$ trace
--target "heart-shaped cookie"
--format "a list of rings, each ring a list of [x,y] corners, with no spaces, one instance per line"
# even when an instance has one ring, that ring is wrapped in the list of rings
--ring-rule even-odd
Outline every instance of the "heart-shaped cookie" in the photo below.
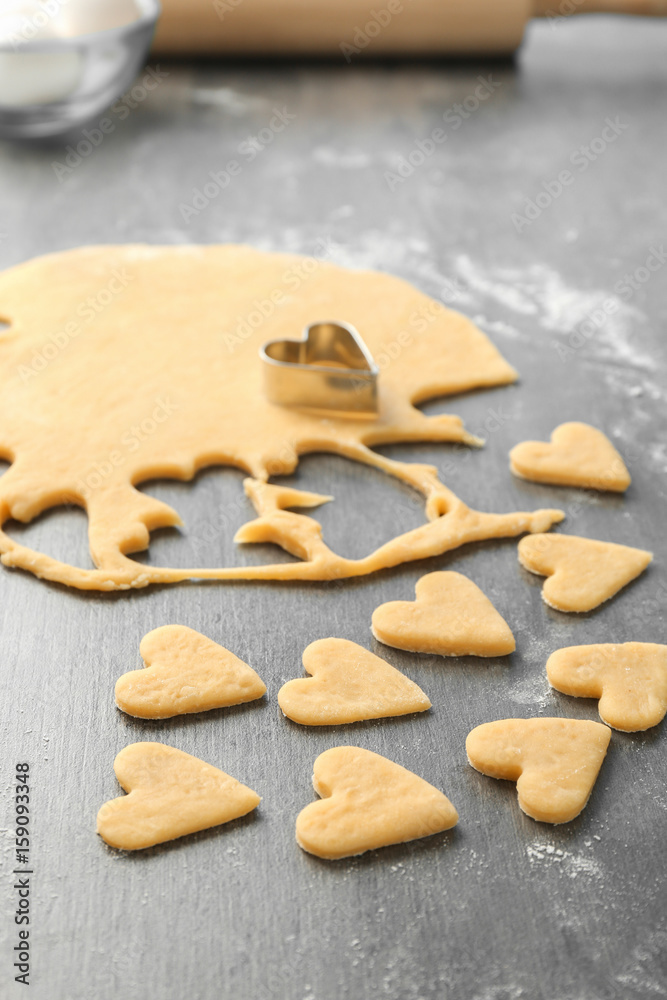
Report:
[[[326,638],[311,643],[303,653],[303,667],[312,677],[288,681],[279,691],[278,702],[283,713],[292,720],[303,725],[315,726],[344,724],[363,720],[402,715],[425,711],[431,707],[431,701],[416,684],[388,663],[352,641],[336,638]]]
[[[130,794],[106,802],[98,812],[97,831],[110,846],[126,850],[141,849],[228,822],[252,811],[261,801],[256,793],[216,767],[175,748],[155,742],[139,742],[126,747],[115,757],[114,770],[121,787]]]
[[[590,611],[609,599],[643,572],[653,558],[650,552],[612,543],[570,535],[534,534],[523,538],[518,545],[518,557],[521,564],[530,572],[548,577],[542,589],[542,597],[548,605],[560,611],[573,612]]]
[[[433,653],[445,656],[473,655],[486,657],[506,655],[514,651],[516,644],[510,628],[485,595],[471,580],[459,573],[448,571],[428,573],[416,583],[416,601],[394,601],[383,604],[374,611],[372,618],[372,632],[379,641],[394,647],[414,652]]]
[[[608,727],[596,722],[554,718],[508,719],[480,725],[470,732],[465,743],[468,759],[473,768],[491,777],[516,781],[519,805],[523,812],[537,821],[558,824],[569,822],[583,810],[589,798],[610,741],[611,732]]]
[[[622,458],[609,439],[599,430],[587,424],[579,422],[570,422],[559,425],[552,433],[550,442],[528,441],[516,445],[510,452],[510,468],[515,475],[531,481],[608,491],[623,492],[630,486],[631,478]]]
[[[458,812],[444,794],[421,778],[397,764],[373,752],[353,746],[342,746],[327,750],[317,758],[314,765],[313,787],[322,800],[311,803],[302,810],[296,820],[296,840],[304,850],[319,857],[332,860],[361,854],[369,850],[429,836],[451,828],[458,822]]]
[[[627,732],[643,731],[658,724],[667,712],[667,646],[653,643],[629,642],[622,644],[596,644],[567,647],[557,650],[549,657],[546,667],[548,679],[552,687],[567,695],[599,699],[598,710],[602,721],[615,729]]]
[[[179,625],[167,625],[153,630],[144,637],[140,646],[140,653],[145,663],[145,668],[127,672],[119,678],[115,687],[116,705],[126,713],[138,718],[159,719],[235,705],[261,698],[266,691],[265,685],[253,669],[229,651],[195,630]]]

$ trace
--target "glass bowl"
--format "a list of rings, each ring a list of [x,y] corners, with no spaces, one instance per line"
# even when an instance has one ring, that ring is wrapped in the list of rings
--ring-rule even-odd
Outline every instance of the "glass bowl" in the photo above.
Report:
[[[145,61],[160,11],[159,0],[2,0],[0,15],[0,136],[10,138],[34,138],[61,135],[99,115],[128,89]]]

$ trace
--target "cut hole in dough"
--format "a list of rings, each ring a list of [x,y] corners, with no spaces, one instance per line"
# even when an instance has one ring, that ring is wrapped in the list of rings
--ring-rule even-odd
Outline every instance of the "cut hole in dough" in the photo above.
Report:
[[[81,589],[125,589],[188,579],[330,580],[359,576],[445,552],[469,542],[546,530],[564,517],[560,510],[492,514],[473,511],[440,481],[433,465],[393,461],[373,449],[394,442],[457,442],[472,446],[481,444],[455,415],[424,416],[412,403],[474,389],[511,384],[518,376],[486,336],[465,317],[435,302],[395,276],[344,269],[322,260],[267,253],[240,246],[136,246],[83,247],[38,258],[0,274],[0,300],[21,333],[0,339],[0,453],[10,449],[17,459],[0,481],[0,517],[31,520],[49,503],[74,494],[87,506],[91,555],[97,569],[85,570],[20,544],[0,529],[2,563]],[[292,474],[302,454],[328,451],[396,477],[423,495],[428,522],[391,539],[360,559],[338,556],[323,539],[320,524],[308,514],[308,493],[267,484],[269,478]],[[134,486],[155,478],[191,479],[204,465],[231,465],[246,472],[245,488],[257,515],[235,534],[239,543],[279,545],[295,559],[254,565],[174,567],[134,560],[128,555],[145,550],[154,531],[182,524],[176,509]],[[379,411],[375,419],[317,413],[270,403],[263,390],[259,349],[266,341],[297,339],[307,324],[332,315],[357,327],[379,367]],[[417,335],[404,336],[416,316],[422,316],[425,328]],[[91,299],[105,308],[80,310]]]
[[[245,474],[241,470],[223,465],[213,465],[202,469],[189,481],[155,479],[141,483],[139,488],[142,493],[179,512],[183,524],[176,527],[159,528],[150,533],[150,547],[138,556],[134,556],[136,561],[149,566],[170,566],[180,568],[199,566],[210,569],[221,565],[252,566],[267,563],[292,562],[296,559],[277,544],[263,543],[240,545],[235,540],[236,533],[255,514],[252,502],[244,489]]]
[[[88,522],[85,511],[79,506],[72,504],[62,504],[48,509],[27,523],[14,520],[6,522],[4,529],[9,537],[16,543],[41,552],[48,553],[49,557],[58,560],[66,560],[75,566],[84,570],[92,569],[94,564],[90,554],[88,535]],[[0,473],[9,476],[11,467],[5,472],[0,465]]]
[[[339,455],[312,454],[302,458],[294,475],[280,479],[280,485],[311,491],[333,498],[332,502],[325,502],[310,515],[322,526],[323,537],[334,551],[347,559],[362,559],[389,542],[397,535],[416,529],[425,524],[424,497],[416,490],[380,469],[365,466]],[[377,515],[378,507],[392,510],[391,521]],[[350,530],[353,518],[356,530]]]

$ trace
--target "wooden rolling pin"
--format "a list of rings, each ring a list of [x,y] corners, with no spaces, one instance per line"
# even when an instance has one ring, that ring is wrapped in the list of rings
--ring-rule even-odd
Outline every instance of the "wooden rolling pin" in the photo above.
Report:
[[[344,57],[349,61],[362,55],[411,54],[510,54],[520,45],[526,24],[533,17],[557,17],[596,12],[663,16],[667,14],[667,0],[193,0],[162,0],[163,12],[156,32],[154,51],[160,54],[216,54],[241,55],[264,54],[280,55],[313,54]]]

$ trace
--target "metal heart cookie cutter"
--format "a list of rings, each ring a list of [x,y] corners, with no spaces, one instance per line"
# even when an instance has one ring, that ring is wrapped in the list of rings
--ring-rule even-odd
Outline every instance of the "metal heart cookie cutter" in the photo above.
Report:
[[[279,405],[345,412],[355,415],[375,416],[377,412],[377,386],[378,368],[361,336],[351,324],[335,321],[319,321],[306,325],[301,340],[283,340],[267,342],[260,350],[260,357],[263,363],[265,393],[270,401]]]

